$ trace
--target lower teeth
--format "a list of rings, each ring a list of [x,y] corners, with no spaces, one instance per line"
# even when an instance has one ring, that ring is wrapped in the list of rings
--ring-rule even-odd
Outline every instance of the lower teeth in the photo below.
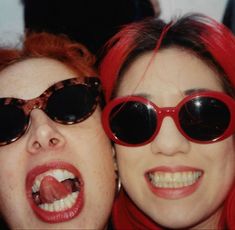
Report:
[[[39,207],[44,210],[47,211],[52,211],[50,212],[58,211],[62,211],[71,208],[75,203],[79,193],[78,191],[70,194],[66,197],[62,199],[54,201],[53,203],[48,203],[40,204]]]
[[[176,183],[178,182],[166,183],[162,183],[158,182],[156,183],[152,181],[151,182],[155,187],[164,188],[179,188],[188,186],[193,184],[195,182]]]

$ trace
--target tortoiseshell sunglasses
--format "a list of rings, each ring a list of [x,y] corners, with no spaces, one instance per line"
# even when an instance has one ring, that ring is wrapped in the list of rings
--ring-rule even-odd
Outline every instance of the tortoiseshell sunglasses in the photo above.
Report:
[[[37,108],[42,110],[54,121],[59,123],[68,125],[81,122],[88,118],[95,110],[99,100],[100,90],[100,80],[96,77],[85,77],[84,83],[80,78],[74,78],[65,80],[58,82],[50,87],[37,98],[26,100],[14,98],[0,98],[0,146],[6,145],[19,139],[26,131],[29,125],[30,113],[32,110]]]

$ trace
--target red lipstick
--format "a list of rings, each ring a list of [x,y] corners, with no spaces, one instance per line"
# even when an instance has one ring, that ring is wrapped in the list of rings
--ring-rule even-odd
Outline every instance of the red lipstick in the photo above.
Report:
[[[148,170],[145,174],[145,178],[149,188],[153,194],[159,197],[166,199],[178,199],[186,197],[194,193],[199,187],[201,183],[203,176],[203,170],[191,167],[185,166],[170,167],[166,166],[161,166]]]
[[[45,222],[52,223],[64,222],[74,218],[80,213],[83,207],[84,201],[84,183],[81,175],[77,168],[72,165],[68,163],[59,161],[60,162],[53,162],[46,164],[38,166],[29,171],[26,178],[26,195],[31,207],[34,212],[41,220]]]

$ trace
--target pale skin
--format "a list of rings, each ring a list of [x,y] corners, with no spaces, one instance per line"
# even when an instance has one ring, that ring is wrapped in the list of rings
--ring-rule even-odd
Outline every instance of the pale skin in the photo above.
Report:
[[[224,200],[234,180],[235,170],[235,155],[234,138],[231,136],[224,140],[213,144],[200,144],[191,142],[184,137],[178,130],[172,118],[166,117],[163,122],[159,133],[152,142],[146,145],[138,147],[127,147],[116,144],[117,159],[122,185],[136,205],[145,213],[157,223],[165,227],[179,229],[185,228],[189,229],[215,229],[217,228],[220,215]],[[160,107],[170,107],[175,106],[188,94],[192,91],[201,90],[223,91],[218,79],[220,76],[207,65],[188,51],[182,50],[175,48],[171,48],[162,50],[157,53],[144,76],[143,73],[146,69],[153,54],[150,52],[139,57],[130,65],[124,73],[122,80],[118,88],[116,97],[131,95],[139,95],[147,98]],[[147,170],[162,166],[172,168],[185,166],[203,170],[203,176],[199,187],[191,194],[179,198],[175,197],[167,198],[160,197],[152,192],[149,188],[144,175]]]
[[[31,117],[30,126],[26,133],[17,141],[8,145],[0,147],[0,211],[12,228],[29,229],[104,229],[108,219],[114,197],[115,183],[114,169],[112,155],[111,145],[102,128],[100,120],[100,109],[98,108],[89,118],[82,122],[74,125],[63,125],[56,123],[49,118],[42,110],[36,109],[31,112]],[[25,185],[25,179],[28,172],[33,168],[39,165],[55,161],[61,161],[69,163],[78,168],[82,175],[85,184],[84,191],[85,195],[84,207],[77,217],[65,222],[50,224],[39,219],[33,212],[26,198]],[[0,72],[0,97],[12,97],[26,99],[36,98],[50,86],[59,81],[75,77],[80,77],[60,62],[51,59],[43,58],[33,58],[17,63]],[[49,141],[52,137],[58,139],[57,145],[50,146]],[[41,147],[37,148],[36,141]]]

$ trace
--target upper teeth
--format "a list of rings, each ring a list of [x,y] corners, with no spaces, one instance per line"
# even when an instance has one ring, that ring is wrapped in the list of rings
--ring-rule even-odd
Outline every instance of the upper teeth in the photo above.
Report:
[[[37,176],[34,181],[34,183],[32,187],[32,190],[35,194],[35,192],[39,191],[40,186],[41,182],[45,176],[53,176],[56,180],[60,182],[65,180],[68,179],[74,179],[75,177],[75,175],[70,172],[66,170],[58,169],[53,169],[55,170],[50,170]]]
[[[173,173],[167,172],[159,172],[149,173],[148,175],[152,184],[156,187],[171,188],[177,188],[187,186],[192,184],[195,183],[202,174],[202,172],[200,171],[196,171],[192,172],[190,171],[188,172],[177,172]]]

